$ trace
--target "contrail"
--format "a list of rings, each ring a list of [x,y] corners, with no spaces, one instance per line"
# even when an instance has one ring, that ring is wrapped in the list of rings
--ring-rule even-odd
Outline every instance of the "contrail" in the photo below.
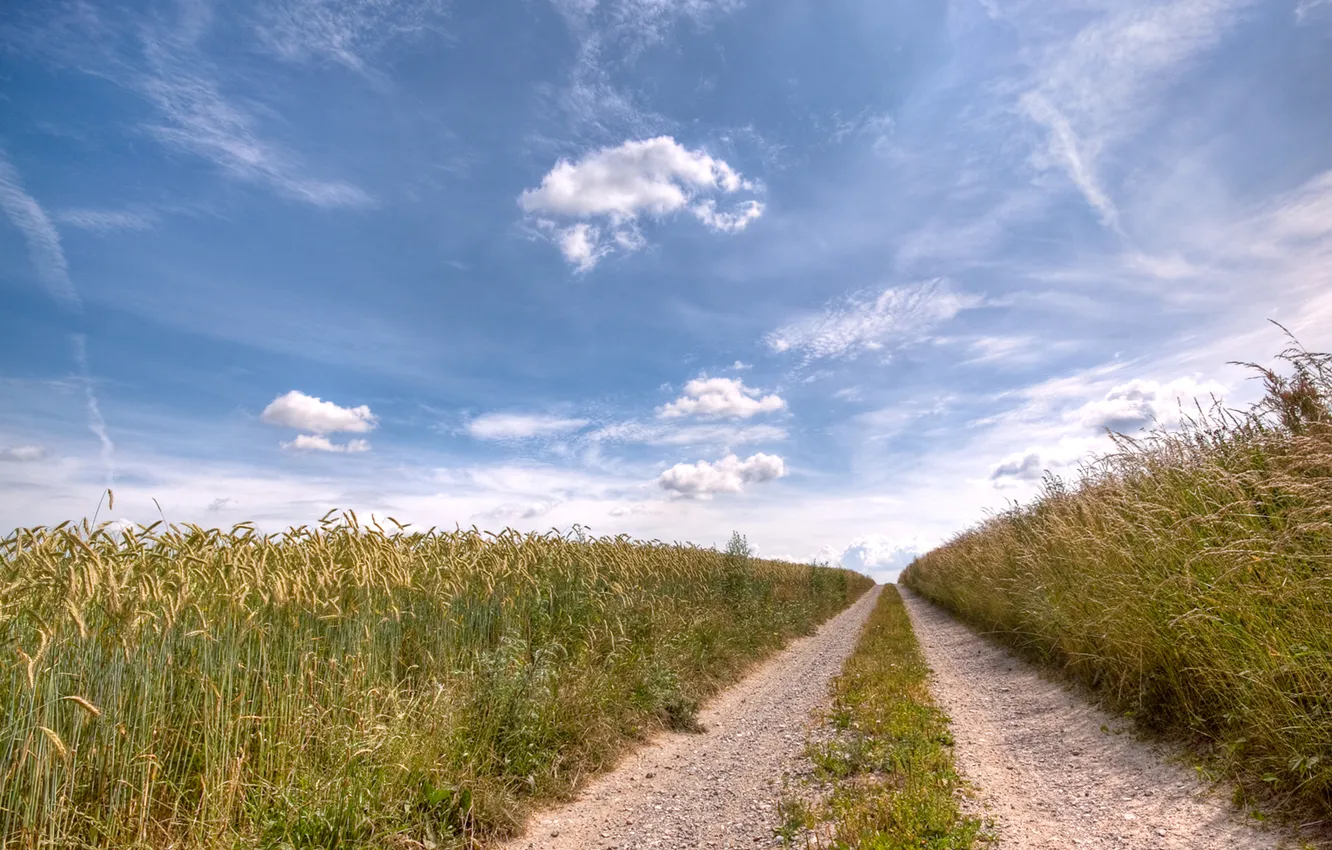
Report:
[[[114,483],[115,471],[114,458],[115,446],[110,437],[95,394],[87,362],[85,337],[81,333],[72,336],[75,359],[79,366],[84,388],[89,430],[99,439],[101,446],[100,454],[106,474],[106,484],[108,488]]]

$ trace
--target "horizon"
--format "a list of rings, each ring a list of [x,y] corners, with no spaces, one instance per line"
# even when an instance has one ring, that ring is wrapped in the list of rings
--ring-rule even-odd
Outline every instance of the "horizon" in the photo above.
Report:
[[[20,3],[0,26],[0,251],[5,330],[0,348],[0,526],[11,529],[91,516],[104,489],[116,492],[112,522],[256,523],[275,532],[341,509],[428,527],[570,529],[721,547],[737,529],[763,558],[831,561],[888,582],[921,553],[1112,445],[1105,433],[1175,426],[1193,404],[1247,405],[1262,393],[1241,362],[1270,363],[1294,338],[1313,351],[1332,349],[1332,0],[1229,0],[897,3],[716,0],[538,0],[502,5],[428,0],[303,0],[226,6],[205,0],[173,0],[106,9],[81,2]]]

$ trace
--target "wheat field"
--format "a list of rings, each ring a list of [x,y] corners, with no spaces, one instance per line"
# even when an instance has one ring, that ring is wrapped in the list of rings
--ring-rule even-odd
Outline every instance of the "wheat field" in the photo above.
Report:
[[[192,526],[142,528],[117,534],[83,524],[18,530],[0,542],[0,847],[475,847],[517,831],[533,802],[566,797],[582,778],[608,767],[627,744],[662,727],[690,728],[699,700],[735,678],[746,666],[845,607],[872,583],[849,571],[739,557],[697,547],[584,536],[367,527],[350,513],[268,536],[243,523],[228,531]]]

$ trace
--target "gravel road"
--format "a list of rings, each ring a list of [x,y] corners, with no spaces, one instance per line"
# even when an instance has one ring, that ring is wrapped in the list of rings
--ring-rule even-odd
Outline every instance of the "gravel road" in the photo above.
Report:
[[[700,734],[666,733],[626,757],[616,769],[590,783],[578,800],[566,806],[539,813],[531,819],[526,836],[507,845],[510,850],[591,850],[595,848],[750,848],[778,846],[773,834],[784,773],[798,768],[813,710],[828,703],[831,681],[855,645],[860,630],[882,588],[876,587],[809,637],[799,639],[705,706],[699,718],[706,731]]]
[[[1041,677],[1035,668],[964,626],[941,609],[901,587],[914,628],[934,675],[931,691],[952,720],[958,766],[978,791],[976,813],[992,818],[1004,850],[1100,848],[1175,848],[1264,850],[1298,846],[1293,840],[1241,817],[1221,794],[1211,790],[1186,766],[1170,759],[1167,750],[1134,738],[1128,722],[1105,713],[1065,687]]]

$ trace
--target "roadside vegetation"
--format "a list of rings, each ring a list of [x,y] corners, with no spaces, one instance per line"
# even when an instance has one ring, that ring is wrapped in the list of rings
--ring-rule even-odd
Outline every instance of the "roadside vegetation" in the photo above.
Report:
[[[1211,772],[1238,782],[1241,803],[1251,792],[1307,821],[1332,821],[1332,358],[1295,349],[1284,354],[1281,370],[1258,369],[1266,385],[1266,399],[1248,411],[1204,410],[1177,431],[1159,430],[1140,440],[1116,436],[1118,451],[1086,466],[1073,484],[1048,476],[1039,499],[1007,510],[918,559],[905,573],[903,582],[986,631],[1085,682],[1147,729],[1184,734],[1199,744]]]
[[[962,782],[954,766],[948,720],[927,692],[929,672],[896,586],[885,586],[854,650],[834,684],[834,703],[827,726],[808,746],[815,768],[815,788],[789,790],[783,804],[781,836],[793,846],[871,850],[965,850],[986,844],[981,822],[960,812]]]
[[[0,542],[0,847],[353,847],[450,848],[479,845],[518,831],[532,802],[564,797],[585,777],[608,767],[627,744],[661,728],[690,729],[700,700],[737,677],[744,668],[841,610],[870,587],[870,579],[849,571],[752,559],[741,537],[730,552],[617,538],[367,528],[350,514],[266,537],[245,523],[227,531],[190,526],[113,532],[87,525],[19,530]]]

